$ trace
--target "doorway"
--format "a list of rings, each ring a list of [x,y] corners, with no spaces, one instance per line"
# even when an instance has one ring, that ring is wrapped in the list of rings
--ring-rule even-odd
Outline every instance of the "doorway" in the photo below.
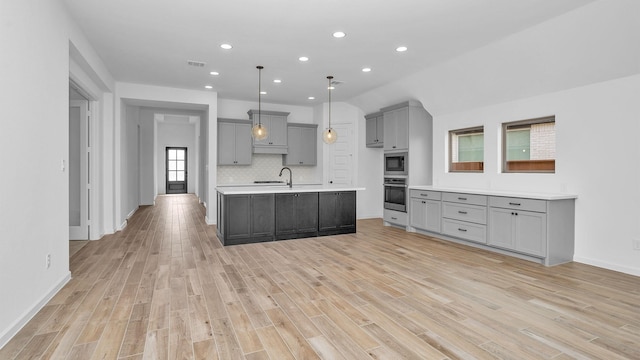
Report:
[[[328,183],[336,185],[352,185],[353,179],[353,124],[334,124],[333,127],[338,135],[338,137],[335,143],[328,146]]]
[[[69,183],[69,240],[89,240],[89,178],[88,174],[89,170],[89,130],[90,122],[89,101],[71,86],[70,89],[69,112],[69,153],[68,161]]]
[[[176,194],[187,193],[187,148],[183,147],[166,147],[166,194]]]

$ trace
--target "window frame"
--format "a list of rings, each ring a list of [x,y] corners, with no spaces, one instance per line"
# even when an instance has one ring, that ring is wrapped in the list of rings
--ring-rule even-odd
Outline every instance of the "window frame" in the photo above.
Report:
[[[448,168],[448,172],[453,173],[484,173],[484,125],[479,125],[481,126],[477,126],[459,129],[449,130]],[[453,136],[456,135],[457,136],[469,134],[473,134],[474,133],[481,133],[483,136],[483,151],[482,153],[483,157],[482,161],[474,162],[453,162]],[[476,163],[478,164],[475,169],[455,169],[455,164],[462,164],[465,163]],[[458,156],[459,159],[459,153]]]
[[[502,131],[501,138],[502,142],[501,146],[502,164],[502,173],[531,173],[554,174],[556,169],[556,158],[554,155],[553,164],[553,169],[528,169],[512,170],[508,169],[507,150],[507,131],[509,127],[523,127],[537,124],[554,123],[554,129],[555,127],[555,115],[554,115],[535,118],[502,123]],[[554,139],[554,147],[557,147],[556,139]]]

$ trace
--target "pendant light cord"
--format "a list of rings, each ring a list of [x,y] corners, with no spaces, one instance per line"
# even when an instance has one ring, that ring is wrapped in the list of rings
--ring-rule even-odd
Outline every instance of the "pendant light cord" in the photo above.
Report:
[[[261,72],[263,68],[263,66],[257,66],[257,68],[259,71],[259,100],[258,113],[259,127],[263,126],[261,124]]]
[[[331,130],[331,82],[333,78],[333,76],[327,76],[328,82],[328,95],[329,103],[328,107],[329,117],[329,133]]]

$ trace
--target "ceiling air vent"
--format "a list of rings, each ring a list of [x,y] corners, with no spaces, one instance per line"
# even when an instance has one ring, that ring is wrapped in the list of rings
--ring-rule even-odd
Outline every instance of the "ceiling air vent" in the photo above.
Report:
[[[188,65],[196,67],[203,67],[207,64],[204,62],[196,61],[192,60],[188,60]]]

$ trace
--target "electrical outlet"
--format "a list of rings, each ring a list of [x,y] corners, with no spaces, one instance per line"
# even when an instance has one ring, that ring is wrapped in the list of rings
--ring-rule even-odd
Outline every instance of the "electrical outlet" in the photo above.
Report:
[[[46,268],[49,269],[51,265],[51,254],[47,254],[46,257]]]
[[[635,250],[640,250],[640,240],[636,239],[633,239],[635,240],[632,240],[633,248]]]

